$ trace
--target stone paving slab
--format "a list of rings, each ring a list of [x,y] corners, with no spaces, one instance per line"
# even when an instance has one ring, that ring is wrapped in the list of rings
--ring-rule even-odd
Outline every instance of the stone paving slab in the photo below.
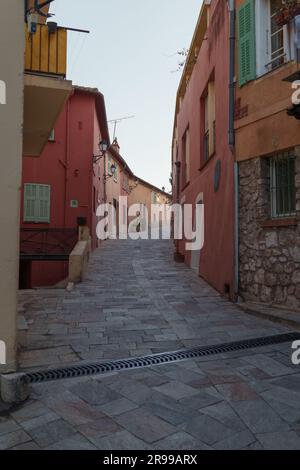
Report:
[[[185,265],[177,264],[173,261],[173,245],[168,241],[127,241],[109,240],[93,253],[85,280],[70,293],[63,290],[20,291],[20,307],[27,324],[28,330],[22,333],[22,346],[20,356],[20,367],[26,369],[56,366],[83,360],[110,359],[141,356],[147,354],[170,351],[196,345],[207,345],[287,331],[284,326],[246,315],[238,308],[225,300]]]
[[[86,449],[125,450],[191,449],[195,450],[216,449],[239,449],[298,448],[300,435],[300,390],[296,388],[300,374],[275,378],[264,373],[256,380],[256,390],[253,394],[253,379],[248,373],[248,350],[246,355],[233,360],[228,352],[222,360],[233,368],[241,370],[241,364],[245,364],[245,374],[240,373],[243,381],[215,385],[213,371],[219,372],[220,365],[217,357],[203,365],[201,361],[193,360],[136,370],[126,371],[90,378],[81,378],[33,385],[31,399],[6,419],[2,417],[0,447],[5,448]],[[159,376],[165,384],[174,385],[173,376],[177,377],[178,383],[194,390],[193,396],[173,397],[161,392],[155,382],[151,384],[148,379]],[[192,371],[207,380],[201,389],[178,379],[186,379],[184,371]],[[119,392],[121,397],[99,405],[96,397],[102,402],[103,395],[108,398],[107,390]],[[140,404],[127,396],[136,386]],[[264,355],[267,359],[275,352],[269,349]],[[292,378],[291,385],[287,381]],[[91,394],[86,391],[92,389]]]
[[[30,401],[0,416],[0,449],[34,449],[171,450],[246,449],[299,448],[300,430],[300,366],[291,365],[291,344],[285,343],[156,366],[101,375],[32,385]],[[27,332],[22,331],[21,367],[25,369],[45,368],[83,361],[130,357],[161,351],[271,335],[290,331],[286,327],[246,314],[223,298],[184,265],[173,263],[172,246],[168,241],[137,243],[139,250],[133,242],[109,241],[93,254],[86,279],[71,293],[54,290],[20,292],[20,306],[28,326]]]

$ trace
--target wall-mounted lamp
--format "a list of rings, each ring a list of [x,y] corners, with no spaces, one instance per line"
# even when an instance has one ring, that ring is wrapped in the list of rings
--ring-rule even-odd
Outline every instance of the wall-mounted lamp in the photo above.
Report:
[[[110,170],[111,174],[107,175],[104,175],[104,181],[106,181],[111,178],[116,174],[117,168],[115,164],[112,164],[110,168]]]
[[[101,142],[100,140],[99,146],[100,154],[98,155],[93,155],[93,164],[99,163],[98,162],[99,160],[104,157],[109,147],[108,143],[104,140],[102,140]]]

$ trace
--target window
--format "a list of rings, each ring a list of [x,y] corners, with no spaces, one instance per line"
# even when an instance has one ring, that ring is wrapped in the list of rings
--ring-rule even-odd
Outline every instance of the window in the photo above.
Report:
[[[204,160],[205,162],[209,160],[209,126],[208,101],[208,94],[205,99],[205,120],[204,139]]]
[[[283,5],[282,0],[255,0],[255,7],[256,11],[255,18],[255,32],[256,46],[256,75],[260,76],[275,69],[295,57],[296,48],[294,42],[295,31],[294,26],[294,21],[290,21],[287,25],[282,26],[277,25],[276,17],[279,10]]]
[[[188,127],[184,134],[183,138],[182,139],[182,186],[185,186],[190,180],[190,136],[189,127]]]
[[[50,142],[54,142],[55,140],[55,131],[53,128],[49,136],[48,141]]]
[[[156,192],[152,192],[152,204],[157,204],[158,202],[158,196]]]
[[[114,174],[113,176],[114,182],[116,182],[117,184],[118,180],[118,166],[115,164],[116,169]]]
[[[108,160],[108,175],[111,176],[112,176],[112,172],[111,168],[113,163],[111,157],[109,157]]]
[[[215,115],[216,117],[215,108],[215,85],[214,81],[210,81],[208,85],[206,98],[205,96],[204,101],[204,126],[203,149],[203,158],[204,162],[208,161],[214,154],[216,150],[216,122]]]
[[[128,194],[129,192],[129,180],[128,176],[124,174],[123,177],[123,186],[122,184],[123,190],[125,190]]]
[[[284,63],[285,52],[284,43],[284,26],[278,26],[276,22],[276,15],[280,7],[282,7],[282,0],[270,0],[270,33],[269,38],[271,59],[270,66],[272,69]]]
[[[96,213],[97,205],[97,203],[98,195],[95,187],[93,187],[93,212]]]
[[[45,223],[50,223],[50,201],[51,189],[50,185],[32,184],[24,184],[24,222]]]
[[[296,212],[296,201],[295,178],[295,158],[292,152],[285,152],[274,156],[269,159],[270,167],[270,186],[271,208],[271,214],[272,218],[277,218],[294,216]]]

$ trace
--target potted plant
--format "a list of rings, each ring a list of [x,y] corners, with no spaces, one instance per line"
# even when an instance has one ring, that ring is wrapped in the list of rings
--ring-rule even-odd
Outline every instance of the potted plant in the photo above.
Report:
[[[283,0],[283,6],[279,9],[275,18],[275,20],[278,26],[282,26],[287,24],[296,16],[300,14],[300,0]]]

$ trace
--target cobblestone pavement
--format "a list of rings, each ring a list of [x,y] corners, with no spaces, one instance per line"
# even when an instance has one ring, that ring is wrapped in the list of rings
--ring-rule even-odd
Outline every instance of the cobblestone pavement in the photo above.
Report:
[[[6,414],[0,410],[0,449],[103,449],[107,450],[168,449],[172,450],[237,449],[300,449],[300,368],[291,364],[291,344],[282,344],[170,364],[98,376],[32,385],[30,400]],[[26,344],[24,337],[20,363],[23,368],[41,368],[84,360],[108,358],[122,358],[178,349],[187,346],[212,344],[244,338],[271,335],[288,331],[285,327],[244,314],[236,307],[222,298],[185,266],[172,262],[172,247],[168,241],[119,242],[109,241],[93,255],[86,280],[70,294],[63,291],[39,291],[21,293],[21,302],[29,327]]]

